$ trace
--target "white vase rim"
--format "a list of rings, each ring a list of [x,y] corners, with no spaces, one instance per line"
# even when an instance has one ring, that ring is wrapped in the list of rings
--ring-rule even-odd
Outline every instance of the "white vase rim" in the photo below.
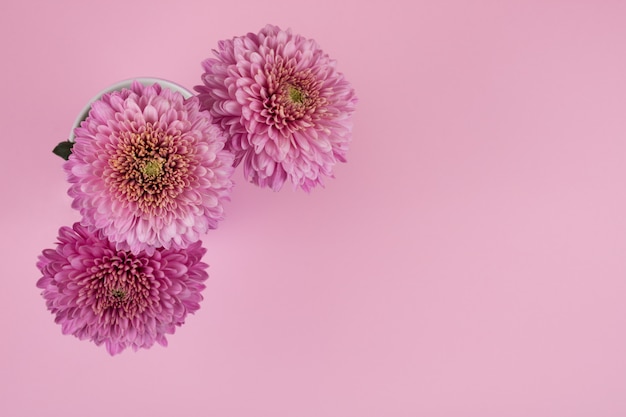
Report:
[[[139,82],[145,86],[158,84],[162,87],[181,93],[186,100],[194,95],[192,92],[186,88],[178,84],[168,80],[154,77],[137,77],[134,78],[123,80],[109,86],[101,91],[88,102],[76,118],[72,127],[68,140],[71,142],[75,142],[75,137],[74,130],[88,117],[92,104],[96,101],[102,98],[105,94],[131,87],[132,83],[135,81]]]

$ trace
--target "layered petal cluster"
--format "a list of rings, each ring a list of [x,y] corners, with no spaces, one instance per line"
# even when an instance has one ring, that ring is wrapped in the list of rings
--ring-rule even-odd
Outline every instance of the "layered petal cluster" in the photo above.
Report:
[[[44,250],[37,264],[42,274],[37,283],[46,301],[47,308],[56,316],[55,321],[62,326],[62,333],[73,335],[82,340],[89,339],[97,345],[105,344],[108,351],[112,356],[130,347],[134,349],[150,348],[155,342],[167,346],[166,334],[173,334],[176,327],[183,324],[187,315],[199,309],[202,298],[201,292],[205,287],[203,282],[208,278],[206,271],[207,265],[201,261],[205,251],[199,241],[182,250],[159,248],[149,255],[145,251],[135,255],[129,251],[118,250],[115,245],[99,233],[92,233],[86,228],[77,223],[72,227],[61,227],[56,248]]]
[[[135,81],[129,89],[124,89],[106,94],[92,104],[88,117],[75,130],[75,142],[72,152],[64,166],[70,183],[69,195],[73,198],[72,206],[80,211],[83,218],[82,223],[92,232],[99,230],[121,250],[129,250],[135,254],[144,251],[151,253],[157,248],[184,248],[199,240],[200,236],[216,226],[223,216],[223,202],[228,199],[232,186],[233,154],[224,148],[226,139],[219,128],[214,125],[208,112],[201,110],[197,97],[186,99],[178,92],[161,88],[158,83],[147,87]]]
[[[203,85],[195,87],[202,104],[228,137],[228,147],[235,155],[235,164],[243,163],[245,177],[257,185],[279,190],[287,180],[307,191],[322,183],[322,177],[333,177],[333,168],[337,162],[345,162],[352,129],[351,117],[357,101],[353,88],[336,69],[336,62],[323,52],[315,41],[269,24],[259,32],[219,42],[217,50],[213,50],[215,57],[203,61]]]

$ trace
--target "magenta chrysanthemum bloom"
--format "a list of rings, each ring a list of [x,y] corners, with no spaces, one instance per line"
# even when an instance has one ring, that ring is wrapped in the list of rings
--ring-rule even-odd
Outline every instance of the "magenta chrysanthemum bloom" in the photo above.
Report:
[[[333,168],[337,161],[344,162],[351,135],[351,117],[357,100],[353,88],[335,68],[337,63],[321,50],[316,42],[269,24],[257,34],[250,33],[245,36],[219,42],[218,49],[213,51],[216,57],[204,61],[203,85],[195,87],[204,108],[208,109],[215,120],[228,136],[228,148],[235,153],[235,164],[243,161],[245,178],[258,185],[279,191],[286,179],[307,191],[322,183],[322,176],[333,177]]]
[[[88,117],[75,130],[75,143],[68,161],[64,165],[71,186],[68,193],[73,199],[72,207],[79,210],[83,217],[82,223],[92,232],[98,229],[120,249],[127,249],[135,253],[145,250],[150,252],[159,247],[170,248],[183,248],[200,239],[200,235],[215,227],[223,215],[223,202],[227,200],[232,187],[233,155],[224,148],[226,140],[220,129],[214,126],[208,112],[202,111],[197,98],[186,99],[178,92],[162,88],[157,84],[147,87],[135,81],[130,88],[106,94],[92,104]]]
[[[115,245],[97,233],[91,233],[77,222],[73,227],[61,227],[56,249],[44,249],[37,264],[43,275],[37,282],[49,310],[56,316],[55,322],[61,325],[63,334],[71,334],[82,340],[89,339],[97,345],[105,344],[108,352],[113,356],[129,347],[135,349],[151,347],[155,342],[167,346],[166,334],[173,334],[176,327],[182,325],[187,314],[197,311],[202,298],[201,292],[205,287],[203,283],[208,277],[206,271],[207,265],[200,261],[205,252],[199,241],[189,246],[186,250],[157,249],[151,256],[144,252],[137,254],[116,249]]]

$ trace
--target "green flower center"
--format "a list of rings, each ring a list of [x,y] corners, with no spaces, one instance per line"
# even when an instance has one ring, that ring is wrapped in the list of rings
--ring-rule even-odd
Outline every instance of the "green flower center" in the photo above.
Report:
[[[163,172],[162,165],[164,164],[160,161],[154,160],[148,160],[145,164],[141,170],[142,174],[148,179],[154,179],[160,176]]]
[[[303,103],[305,97],[301,90],[295,87],[291,86],[289,86],[288,91],[289,97],[292,102],[297,103]]]
[[[127,294],[125,290],[118,288],[116,289],[111,290],[111,296],[117,301],[123,301]]]

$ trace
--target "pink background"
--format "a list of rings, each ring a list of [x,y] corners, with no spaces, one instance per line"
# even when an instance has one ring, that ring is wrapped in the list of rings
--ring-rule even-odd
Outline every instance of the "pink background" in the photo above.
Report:
[[[626,416],[626,3],[618,1],[310,1],[47,1],[1,0],[0,9],[2,162],[0,166],[2,246],[0,268],[0,416],[159,416],[288,417],[468,416],[493,417]],[[66,136],[76,115],[95,93],[118,80],[145,75],[163,77],[193,88],[200,80],[200,63],[220,39],[255,31],[271,22],[316,39],[338,64],[360,96],[348,164],[337,167],[335,180],[309,195],[287,189],[277,194],[245,183],[239,170],[227,220],[205,238],[210,276],[201,310],[169,339],[171,345],[110,358],[103,348],[61,334],[34,284],[40,275],[34,265],[41,249],[53,246],[59,228],[80,218],[71,208],[61,161],[49,151]]]

